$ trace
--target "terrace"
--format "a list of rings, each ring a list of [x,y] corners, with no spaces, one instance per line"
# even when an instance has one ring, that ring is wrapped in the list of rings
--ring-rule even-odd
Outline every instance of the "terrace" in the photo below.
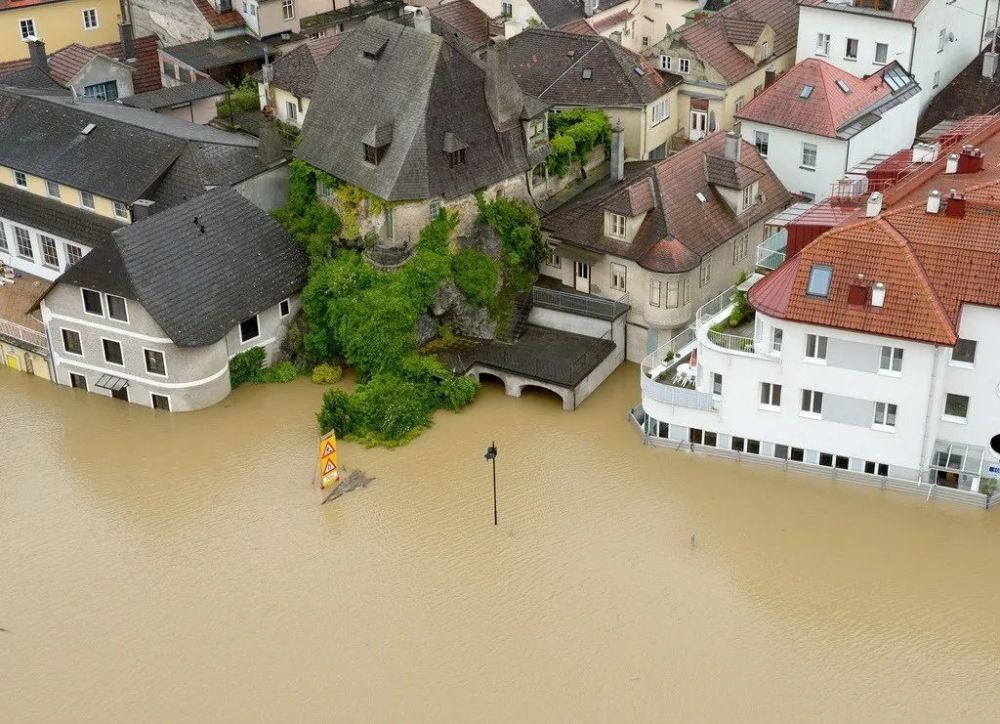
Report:
[[[48,355],[48,347],[42,322],[27,312],[49,288],[51,283],[39,278],[19,272],[14,273],[10,267],[4,268],[0,262],[0,338],[20,347],[24,347],[43,355]]]

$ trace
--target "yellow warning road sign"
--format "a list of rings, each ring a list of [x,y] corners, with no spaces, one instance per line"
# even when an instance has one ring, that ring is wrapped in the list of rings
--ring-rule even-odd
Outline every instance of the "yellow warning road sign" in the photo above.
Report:
[[[337,486],[340,481],[335,431],[331,431],[321,438],[319,446],[319,458],[320,488],[324,491],[329,490]]]

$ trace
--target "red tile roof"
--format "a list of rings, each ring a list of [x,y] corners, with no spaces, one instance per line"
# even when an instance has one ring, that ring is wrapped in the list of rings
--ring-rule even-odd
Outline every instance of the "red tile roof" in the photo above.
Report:
[[[864,80],[817,58],[807,58],[789,70],[762,93],[751,101],[737,114],[738,118],[821,136],[836,138],[844,127],[863,114],[872,110],[893,96],[894,91],[883,78],[885,72],[897,66],[894,62]],[[812,88],[807,97],[803,97],[806,87]],[[847,88],[847,93],[841,87],[841,83]]]
[[[914,20],[930,0],[895,0],[892,11],[873,11],[878,5],[877,0],[856,0],[856,7],[843,3],[834,3],[823,0],[801,0],[801,5],[816,6],[823,6],[830,9],[849,12],[854,11],[868,15],[872,14],[879,16],[892,17],[903,20]]]
[[[938,213],[928,214],[925,202],[908,205],[873,218],[827,232],[752,288],[749,301],[760,311],[782,319],[937,344],[952,345],[957,341],[957,328],[964,303],[1000,307],[1000,182],[994,182],[966,191],[964,216],[948,216],[947,206],[958,202],[944,200]],[[885,284],[885,301],[882,307],[848,305],[848,295],[851,285],[869,286],[878,282]],[[810,297],[805,293],[813,264],[830,265],[834,271],[827,298]]]
[[[60,0],[0,0],[0,11],[15,9],[21,9],[41,5],[48,3],[62,1]]]
[[[798,14],[797,0],[737,0],[710,17],[682,27],[677,31],[677,37],[701,59],[717,71],[730,85],[757,71],[758,64],[735,46],[727,30],[727,26],[742,41],[745,37],[745,30],[749,25],[741,27],[737,21],[766,23],[773,29],[775,37],[771,51],[773,56],[779,56],[794,49],[798,27]],[[771,63],[773,58],[768,58],[763,62]]]
[[[240,13],[235,10],[220,13],[206,0],[193,0],[194,4],[214,30],[225,30],[243,27],[245,23]]]
[[[572,33],[582,35],[596,35],[598,34],[585,19],[578,19],[562,26],[558,29],[564,32]]]
[[[49,56],[49,70],[51,77],[63,85],[68,85],[72,80],[90,61],[99,56],[110,57],[93,49],[74,43]]]
[[[438,5],[430,10],[432,17],[448,25],[463,34],[479,46],[485,46],[489,39],[489,16],[469,0],[455,0]]]
[[[627,10],[621,10],[607,16],[591,21],[591,25],[594,31],[598,34],[604,31],[626,22],[631,18],[631,13]]]

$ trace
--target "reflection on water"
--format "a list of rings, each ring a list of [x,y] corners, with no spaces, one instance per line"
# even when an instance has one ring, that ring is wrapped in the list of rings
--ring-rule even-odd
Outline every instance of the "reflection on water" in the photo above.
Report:
[[[375,477],[375,482],[320,509],[310,486],[315,438],[314,413],[323,390],[307,382],[242,388],[216,409],[172,416],[121,404],[0,370],[0,410],[4,424],[0,469],[0,601],[0,648],[0,711],[8,721],[100,720],[575,721],[693,719],[996,719],[1000,631],[993,623],[1000,586],[1000,518],[992,514],[730,462],[644,447],[625,415],[638,396],[636,367],[628,365],[572,414],[544,392],[506,399],[498,385],[486,385],[475,405],[459,414],[441,413],[433,429],[402,450],[387,451],[342,444],[342,461]],[[482,453],[493,438],[498,444],[500,527],[493,528],[491,477]]]

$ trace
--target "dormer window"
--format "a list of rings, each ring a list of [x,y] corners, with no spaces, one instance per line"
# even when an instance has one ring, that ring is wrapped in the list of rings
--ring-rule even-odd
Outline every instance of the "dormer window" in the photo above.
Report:
[[[752,184],[742,189],[742,210],[746,210],[755,204],[755,190],[756,184]]]
[[[373,165],[377,166],[385,156],[391,143],[393,136],[393,123],[385,123],[374,127],[362,137],[362,141],[365,161]]]
[[[449,164],[451,168],[466,164],[466,148],[461,148],[448,154],[449,158]]]
[[[447,155],[449,163],[449,167],[453,169],[466,164],[466,153],[468,146],[464,141],[451,132],[445,132],[443,142],[443,151]]]
[[[368,144],[363,144],[364,156],[366,162],[376,166],[381,162],[387,152],[388,146],[375,147]]]
[[[612,212],[608,212],[608,228],[607,233],[609,237],[625,240],[626,236],[626,216]]]

